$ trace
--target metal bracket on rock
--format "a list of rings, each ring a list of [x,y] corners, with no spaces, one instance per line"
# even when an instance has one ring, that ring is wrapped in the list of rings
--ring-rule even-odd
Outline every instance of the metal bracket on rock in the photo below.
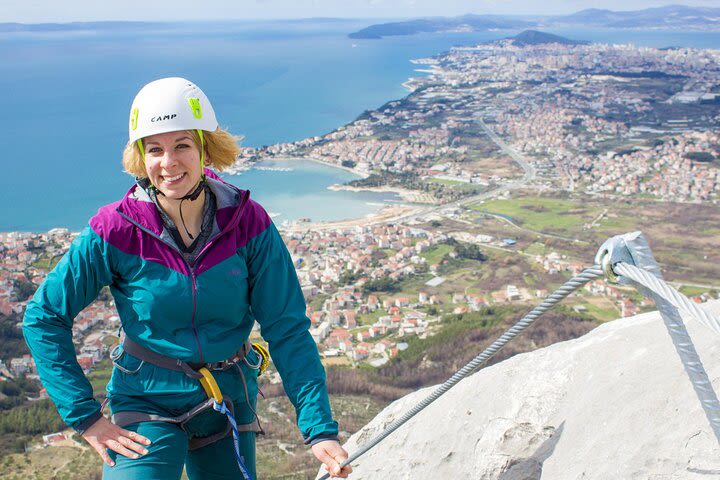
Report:
[[[614,272],[613,267],[619,263],[625,263],[639,267],[658,278],[662,278],[659,267],[653,256],[648,243],[644,235],[639,231],[614,236],[607,240],[602,244],[595,257],[596,264],[600,265],[608,280],[613,283],[626,284],[630,284],[630,280],[619,276]]]

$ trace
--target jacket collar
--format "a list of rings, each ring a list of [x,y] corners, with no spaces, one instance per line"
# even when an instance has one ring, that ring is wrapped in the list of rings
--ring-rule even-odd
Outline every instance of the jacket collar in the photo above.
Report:
[[[249,197],[249,191],[240,189],[224,181],[209,169],[205,169],[206,180],[217,201],[217,211],[224,213],[216,216],[218,229],[222,231],[231,226],[235,226],[239,223],[240,215]],[[162,220],[155,204],[148,194],[137,182],[126,193],[116,210],[122,215],[158,236],[162,236],[163,230]],[[224,214],[229,208],[232,214]]]

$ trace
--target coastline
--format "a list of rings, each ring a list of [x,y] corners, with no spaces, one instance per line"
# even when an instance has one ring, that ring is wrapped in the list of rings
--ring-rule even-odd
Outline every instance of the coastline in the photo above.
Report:
[[[305,231],[309,229],[320,230],[325,230],[383,223],[421,211],[438,203],[436,199],[427,193],[398,187],[385,186],[379,187],[357,187],[341,184],[333,184],[326,187],[330,191],[367,192],[382,193],[394,193],[400,198],[394,202],[382,206],[375,211],[364,215],[338,220],[301,222],[295,221],[278,223],[278,228],[282,231]],[[343,170],[357,176],[359,178],[366,178],[371,175],[367,172],[358,170],[307,156],[293,155],[277,155],[270,157],[266,157],[256,162],[243,164],[243,170],[261,167],[264,161],[280,161],[284,162],[299,161],[310,161],[321,165]],[[232,174],[240,173],[234,165]]]
[[[289,225],[281,225],[278,230],[289,232],[302,232],[311,230],[317,231],[367,226],[390,222],[397,218],[422,212],[427,207],[413,206],[401,204],[402,205],[388,205],[383,207],[376,212],[361,217],[336,221],[299,223],[295,222]]]
[[[309,161],[317,163],[322,165],[331,167],[343,170],[354,174],[362,178],[366,178],[371,175],[367,172],[358,170],[333,163],[320,160],[316,158],[303,156],[276,156],[268,160],[291,161]],[[263,163],[261,161],[257,163]]]
[[[396,193],[403,201],[417,204],[432,205],[436,205],[437,201],[431,196],[423,192],[406,189],[399,187],[381,186],[383,187],[355,187],[347,185],[338,184],[334,184],[327,187],[328,190],[337,191],[345,191],[358,192],[365,191],[381,193]]]
[[[386,186],[378,187],[356,187],[348,185],[338,184],[332,184],[326,188],[332,191],[341,191],[360,192],[365,191],[379,193],[394,193],[398,195],[402,201],[416,204],[431,205],[437,205],[438,203],[436,199],[430,195],[423,192],[397,187]],[[287,161],[311,161],[323,165],[343,170],[357,175],[361,178],[367,178],[371,175],[367,172],[323,161],[312,157],[292,156],[275,156],[272,160]],[[262,163],[262,159],[261,161],[256,163]]]

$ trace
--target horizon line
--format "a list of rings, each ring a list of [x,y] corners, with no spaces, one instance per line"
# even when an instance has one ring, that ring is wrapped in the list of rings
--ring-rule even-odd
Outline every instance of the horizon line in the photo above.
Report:
[[[550,13],[546,11],[539,13],[528,12],[524,13],[481,13],[469,12],[453,15],[384,16],[366,16],[362,15],[344,16],[317,16],[281,18],[273,17],[231,18],[211,18],[201,19],[193,18],[162,21],[130,19],[105,19],[27,22],[23,21],[10,21],[0,22],[0,25],[64,25],[98,23],[142,23],[159,24],[220,22],[224,23],[237,22],[244,22],[248,23],[260,21],[277,22],[310,21],[340,21],[363,20],[378,20],[401,21],[437,18],[456,18],[466,16],[530,17],[543,18],[558,16],[568,16],[589,10],[597,10],[613,12],[635,12],[673,7],[680,7],[700,9],[720,10],[720,8],[676,3],[669,3],[661,6],[642,8],[612,10],[607,8],[596,8],[596,7]]]

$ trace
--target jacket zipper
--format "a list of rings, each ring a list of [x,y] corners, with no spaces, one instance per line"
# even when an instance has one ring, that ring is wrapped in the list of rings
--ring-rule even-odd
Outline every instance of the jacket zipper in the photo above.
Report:
[[[198,334],[195,325],[195,321],[197,305],[197,281],[196,270],[200,262],[201,258],[211,247],[215,243],[217,239],[224,235],[233,228],[242,212],[244,208],[248,194],[246,194],[241,200],[240,204],[237,208],[231,220],[224,229],[208,241],[198,254],[192,265],[188,265],[190,268],[193,287],[193,306],[192,327],[196,338],[201,364],[203,361],[203,357]]]
[[[195,337],[198,350],[200,364],[203,362],[203,356],[195,321],[197,305],[197,292],[198,294],[195,271],[176,246],[164,240],[159,236],[125,214],[116,209],[117,212],[124,218],[155,239],[168,246],[173,250],[177,252],[187,267],[191,278],[191,287],[193,302],[193,310],[191,320],[191,326]]]
[[[195,337],[198,350],[199,354],[199,362],[203,364],[203,355],[201,345],[199,339],[199,335],[196,328],[195,321],[197,309],[197,299],[198,293],[197,282],[195,272],[192,268],[191,271],[191,275],[193,295],[193,310],[191,322],[192,329]]]

